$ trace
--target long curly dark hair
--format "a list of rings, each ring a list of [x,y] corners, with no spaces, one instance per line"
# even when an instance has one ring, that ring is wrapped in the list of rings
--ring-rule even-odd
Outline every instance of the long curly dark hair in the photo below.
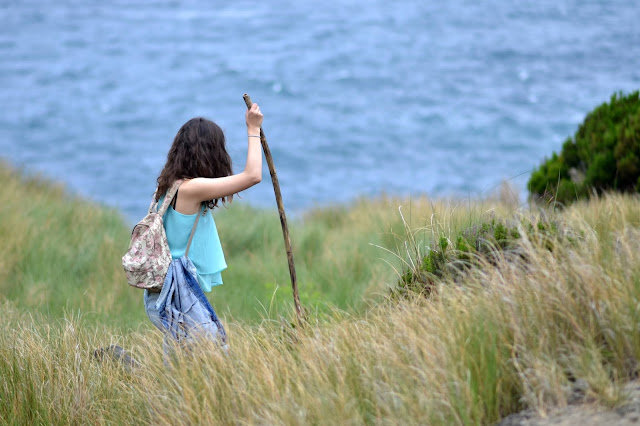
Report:
[[[199,177],[214,178],[225,177],[232,174],[231,158],[226,150],[226,140],[222,130],[216,123],[201,117],[197,117],[186,122],[179,130],[167,155],[167,161],[157,180],[158,190],[156,196],[156,202],[164,194],[177,179],[189,179]],[[214,199],[207,202],[209,208],[212,209],[217,206],[220,199]],[[223,204],[232,197],[221,197]]]

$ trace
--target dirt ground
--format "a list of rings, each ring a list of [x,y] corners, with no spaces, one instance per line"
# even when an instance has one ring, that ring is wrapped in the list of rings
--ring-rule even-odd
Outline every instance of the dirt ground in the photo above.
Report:
[[[614,409],[608,410],[586,403],[575,403],[568,406],[550,411],[545,418],[540,418],[533,411],[528,410],[508,416],[496,424],[496,426],[537,426],[558,425],[562,426],[577,425],[584,426],[607,425],[640,425],[640,381],[635,381],[625,385],[625,390],[628,394],[628,400],[620,406]]]

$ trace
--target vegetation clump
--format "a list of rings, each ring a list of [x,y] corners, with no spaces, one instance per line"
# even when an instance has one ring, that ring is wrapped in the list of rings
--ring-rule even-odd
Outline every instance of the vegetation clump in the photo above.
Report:
[[[639,91],[624,96],[622,93],[613,95],[609,103],[604,103],[588,114],[574,136],[569,138],[564,142],[560,154],[553,153],[551,158],[546,160],[533,173],[528,183],[528,189],[533,196],[568,204],[580,198],[588,198],[591,194],[611,190],[623,192],[640,192],[640,102]]]
[[[507,220],[493,216],[485,221],[457,233],[453,239],[441,235],[432,242],[425,255],[406,270],[398,280],[396,287],[392,289],[392,296],[409,296],[413,293],[420,293],[426,296],[432,295],[437,283],[449,278],[460,284],[465,273],[473,268],[481,269],[488,265],[495,265],[499,259],[504,257],[526,261],[526,251],[522,250],[522,236],[526,234],[526,239],[535,245],[552,251],[555,245],[566,240],[572,243],[576,239],[572,232],[557,221],[544,216],[536,220],[521,219]]]

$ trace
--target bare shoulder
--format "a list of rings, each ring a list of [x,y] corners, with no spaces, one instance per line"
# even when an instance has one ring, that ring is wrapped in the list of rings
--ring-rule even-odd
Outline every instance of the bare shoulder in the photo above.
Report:
[[[260,176],[244,171],[240,173],[228,176],[216,178],[209,178],[199,177],[184,181],[180,188],[180,194],[184,194],[184,198],[196,204],[203,201],[222,198],[223,197],[231,196],[256,184],[262,180]]]
[[[192,199],[196,202],[200,202],[211,198],[207,198],[203,193],[218,179],[214,178],[196,177],[198,178],[185,179],[181,185],[179,191],[181,196],[183,196],[188,199]]]

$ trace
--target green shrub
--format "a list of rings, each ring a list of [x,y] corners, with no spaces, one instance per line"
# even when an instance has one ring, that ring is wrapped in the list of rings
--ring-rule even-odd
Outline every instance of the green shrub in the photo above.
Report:
[[[625,192],[640,191],[640,101],[639,92],[637,91],[625,96],[621,93],[613,95],[609,103],[604,103],[588,114],[575,135],[564,142],[560,154],[553,153],[550,159],[546,159],[533,173],[528,183],[528,189],[533,196],[549,200],[553,199],[566,204],[578,199],[587,197],[591,194],[611,190]]]

